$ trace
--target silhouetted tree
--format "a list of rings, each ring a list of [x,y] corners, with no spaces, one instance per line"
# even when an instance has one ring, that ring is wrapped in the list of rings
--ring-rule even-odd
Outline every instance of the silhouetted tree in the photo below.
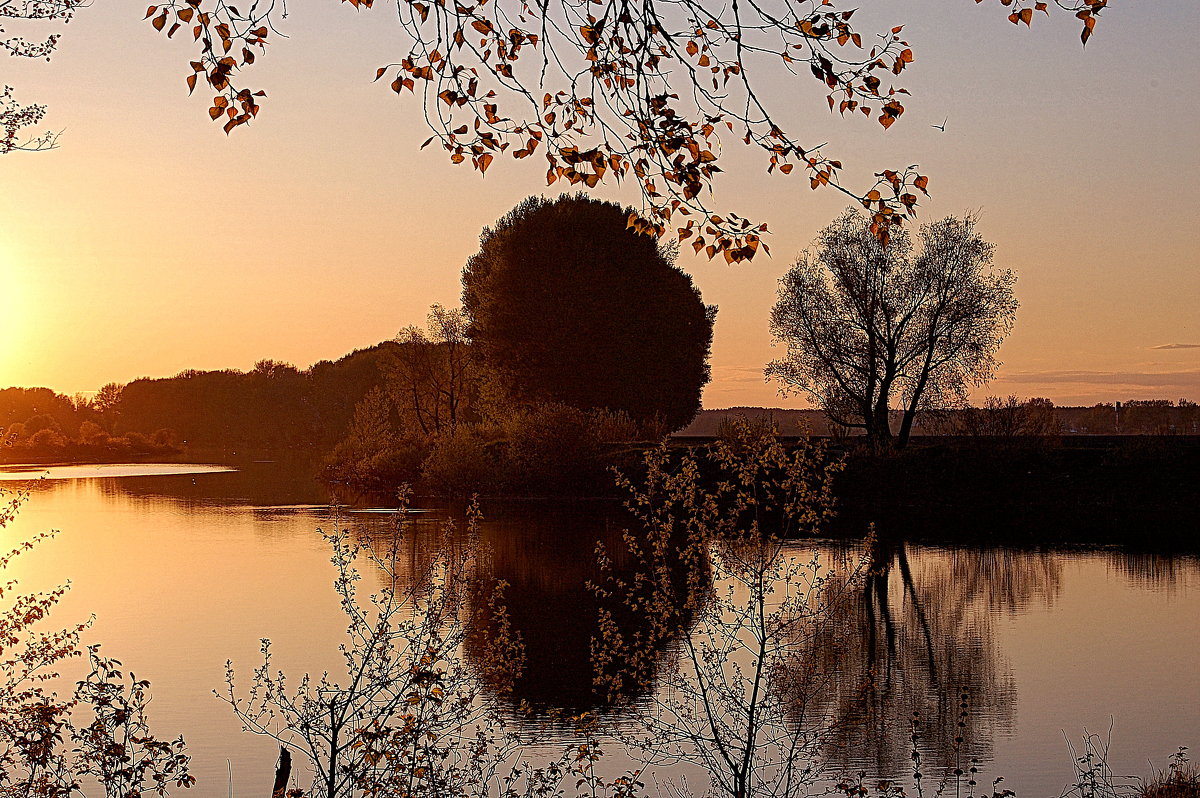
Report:
[[[31,435],[41,429],[49,427],[73,435],[77,432],[81,423],[86,417],[70,398],[46,388],[25,388],[13,387],[0,390],[0,426],[7,426],[19,421],[26,426],[26,434]]]
[[[1011,271],[992,270],[993,246],[974,232],[975,218],[948,218],[920,227],[921,252],[914,253],[909,234],[899,230],[885,246],[870,230],[870,220],[851,209],[821,231],[811,250],[804,252],[782,280],[770,325],[775,339],[788,347],[786,356],[769,364],[767,375],[813,398],[838,423],[863,429],[873,443],[893,439],[888,410],[899,399],[903,413],[897,444],[906,445],[918,407],[963,404],[967,386],[983,384],[999,366],[994,354],[1014,324],[1017,305],[1012,289],[1015,278]]]
[[[1182,434],[1200,434],[1200,404],[1181,398],[1178,402],[1177,407],[1177,411],[1179,422],[1179,432]]]
[[[321,361],[305,372],[278,361],[262,360],[248,373],[233,370],[211,371],[188,370],[167,379],[137,379],[122,388],[105,386],[95,400],[108,393],[114,397],[102,415],[114,420],[119,434],[136,431],[148,434],[167,427],[191,445],[236,447],[259,446],[327,449],[345,435],[359,401],[382,382],[380,363],[383,355],[396,344],[389,342],[351,353],[335,362]]]
[[[1110,403],[1098,403],[1081,414],[1079,424],[1081,431],[1090,434],[1113,434],[1116,430],[1116,412],[1114,406]]]
[[[439,304],[431,306],[426,330],[412,324],[400,331],[395,340],[398,345],[390,349],[382,364],[389,390],[398,404],[424,435],[436,434],[446,427],[453,427],[470,416],[478,392],[476,352],[467,335],[468,319],[461,309],[448,310]]]
[[[690,421],[699,409],[701,388],[709,381],[708,357],[716,307],[705,307],[690,278],[673,265],[673,253],[627,227],[628,211],[619,206],[578,195],[553,200],[529,197],[482,234],[480,251],[470,259],[463,273],[463,305],[470,319],[470,335],[500,393],[508,401],[564,403],[584,410],[600,408],[624,411],[641,424],[659,421],[674,430]]]
[[[1164,435],[1173,431],[1172,416],[1172,404],[1170,400],[1159,399],[1149,400],[1130,400],[1124,403],[1122,409],[1121,432],[1157,435]]]
[[[109,433],[114,432],[119,412],[119,406],[124,385],[113,382],[110,382],[101,387],[92,401],[92,407],[98,415],[102,424]]]
[[[1044,398],[1032,398],[1024,400],[1011,395],[1003,399],[996,397],[987,397],[982,408],[965,408],[954,416],[959,423],[954,433],[979,437],[1000,437],[1004,438],[1058,435],[1061,431],[1061,425],[1056,417],[1053,402]]]

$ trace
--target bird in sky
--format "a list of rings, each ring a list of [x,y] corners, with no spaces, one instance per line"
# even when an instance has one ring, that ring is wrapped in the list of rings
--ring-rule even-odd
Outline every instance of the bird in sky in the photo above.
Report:
[[[930,126],[941,131],[945,133],[945,126],[948,118],[943,121],[942,125],[932,125]]]

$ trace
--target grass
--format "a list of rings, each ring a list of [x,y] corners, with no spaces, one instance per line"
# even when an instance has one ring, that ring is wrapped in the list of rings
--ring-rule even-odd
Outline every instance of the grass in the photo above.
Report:
[[[1142,783],[1137,798],[1200,798],[1200,768],[1189,761],[1186,755],[1186,748],[1180,748],[1178,752],[1172,756],[1172,761],[1166,770],[1161,770],[1148,781]]]

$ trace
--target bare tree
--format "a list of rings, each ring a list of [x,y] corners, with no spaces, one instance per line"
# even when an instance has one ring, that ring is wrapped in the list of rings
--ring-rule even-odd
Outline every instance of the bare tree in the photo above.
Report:
[[[390,389],[398,406],[410,415],[426,436],[455,426],[471,412],[478,386],[477,354],[467,334],[468,320],[462,309],[447,309],[439,304],[431,305],[426,330],[414,324],[400,331],[395,340],[399,344],[384,362]]]
[[[897,231],[885,245],[870,231],[870,220],[850,209],[822,231],[811,249],[803,253],[783,279],[770,322],[775,340],[787,346],[787,355],[771,363],[765,372],[789,390],[807,392],[837,423],[863,429],[872,444],[893,440],[889,411],[898,401],[902,418],[896,445],[906,445],[916,411],[923,406],[940,406],[965,401],[966,388],[989,380],[997,367],[996,352],[1014,324],[1017,303],[1013,293],[1014,273],[992,269],[993,246],[976,234],[974,217],[949,217],[919,228],[921,251],[915,254],[908,231]]]

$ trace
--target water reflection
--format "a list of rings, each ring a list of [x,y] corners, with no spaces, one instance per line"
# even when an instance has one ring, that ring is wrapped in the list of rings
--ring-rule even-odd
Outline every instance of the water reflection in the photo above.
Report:
[[[21,481],[115,478],[124,478],[142,476],[173,476],[230,472],[237,470],[230,466],[209,464],[156,464],[123,463],[117,464],[13,465],[0,465],[0,481]]]
[[[600,609],[608,609],[623,641],[645,640],[646,616],[632,612],[620,601],[600,599],[589,585],[600,583],[605,575],[598,566],[596,552],[600,544],[610,555],[611,574],[629,578],[633,565],[621,540],[632,519],[611,502],[552,504],[495,503],[487,507],[481,535],[488,554],[491,584],[504,583],[502,599],[509,623],[524,643],[526,656],[522,673],[515,683],[511,698],[514,704],[526,703],[536,710],[560,710],[570,714],[606,706],[609,700],[608,691],[596,685],[592,651],[599,634]],[[653,688],[658,655],[670,640],[655,641],[654,651],[643,652],[635,659],[648,665],[622,697],[631,701]],[[492,597],[486,587],[476,594],[482,604]]]
[[[1191,575],[1195,575],[1200,568],[1200,557],[1169,555],[1151,552],[1113,552],[1110,561],[1110,568],[1120,573],[1133,583],[1145,588],[1174,592]]]
[[[834,730],[821,755],[836,769],[900,776],[909,771],[907,718],[921,712],[924,750],[930,762],[999,758],[996,766],[1022,794],[1057,793],[1065,766],[1060,734],[1117,715],[1131,772],[1151,757],[1197,739],[1196,712],[1179,712],[1180,696],[1200,696],[1200,681],[1188,664],[1200,656],[1195,614],[1200,608],[1200,563],[1195,559],[1107,552],[946,548],[881,543],[873,553],[878,567],[851,594],[827,598],[838,609],[800,641],[780,677],[781,689],[794,706],[793,721]],[[274,751],[235,740],[236,728],[208,691],[220,684],[222,662],[230,656],[242,667],[255,663],[259,637],[275,639],[283,666],[296,673],[338,666],[335,647],[345,627],[330,586],[328,551],[314,529],[335,523],[306,474],[275,477],[272,464],[256,464],[237,472],[42,482],[10,533],[24,534],[55,527],[64,533],[38,551],[37,574],[15,573],[33,585],[75,582],[62,618],[97,616],[96,638],[154,682],[156,714],[168,732],[186,732],[205,785],[225,785],[230,757],[239,791],[256,790]],[[486,575],[509,583],[504,595],[511,623],[524,640],[528,660],[513,699],[574,710],[602,704],[594,688],[590,652],[598,603],[585,583],[597,576],[594,551],[598,540],[616,557],[625,521],[609,504],[486,505],[481,535],[491,552]],[[417,533],[401,538],[402,571],[421,573],[443,520],[463,524],[458,511],[421,513]],[[387,508],[363,507],[341,510],[337,522],[377,545],[390,545],[396,519]],[[819,546],[823,560],[849,569],[859,555],[851,550]],[[1101,627],[1115,656],[1087,656]],[[1025,741],[1015,765],[1001,761],[1018,731]],[[970,698],[961,747],[957,743],[961,691]],[[1080,689],[1069,694],[1057,678],[1068,666]],[[471,592],[475,614],[485,616],[486,591]],[[164,630],[182,630],[186,639],[164,646]]]
[[[859,591],[827,598],[825,616],[786,667],[782,688],[793,706],[796,723],[819,723],[832,730],[823,752],[829,763],[842,771],[897,775],[911,768],[910,722],[916,719],[924,760],[936,770],[966,765],[971,759],[990,760],[996,737],[1014,733],[1016,692],[1013,674],[995,636],[995,620],[1036,605],[1049,608],[1061,589],[1061,563],[1050,553],[991,549],[920,549],[912,552],[904,542],[876,541],[870,553],[870,566]]]

